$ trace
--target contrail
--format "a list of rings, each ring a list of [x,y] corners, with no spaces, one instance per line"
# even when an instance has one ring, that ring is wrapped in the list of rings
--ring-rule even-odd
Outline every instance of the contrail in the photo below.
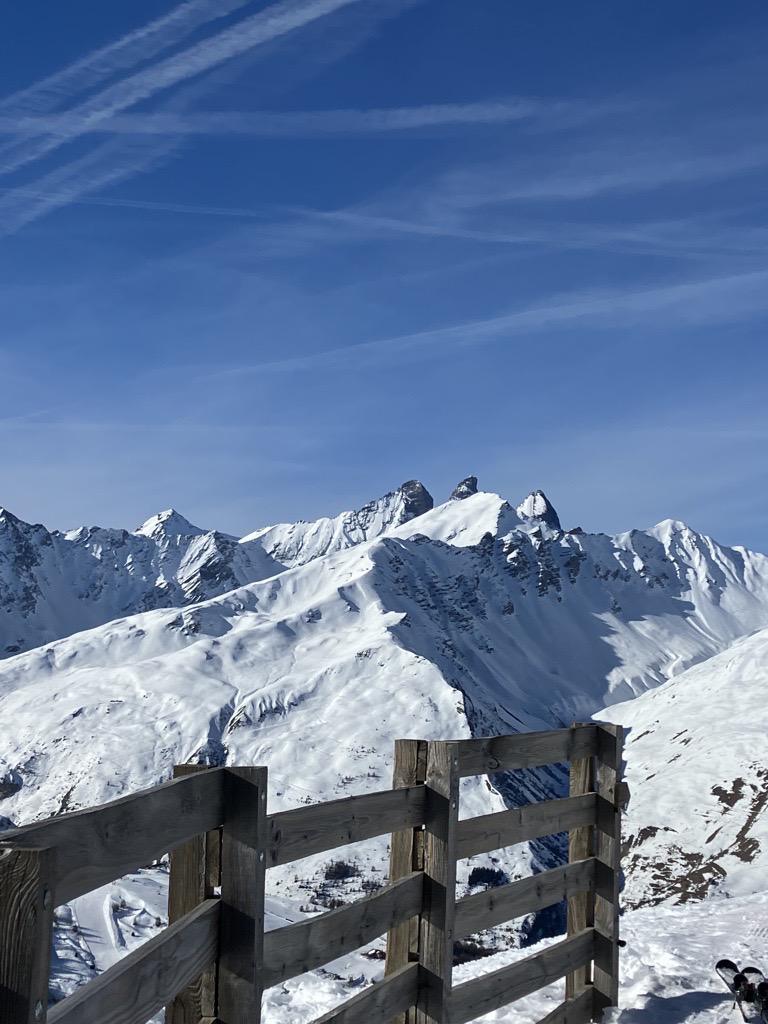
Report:
[[[150,171],[160,164],[175,147],[171,139],[158,148],[157,139],[147,140],[134,140],[126,145],[126,141],[104,143],[80,158],[50,172],[37,180],[31,189],[21,187],[8,190],[0,201],[0,237],[11,234],[54,209],[67,205],[83,193],[103,188],[138,173]]]
[[[304,0],[298,3],[284,0],[179,53],[172,56],[107,88],[70,111],[78,126],[29,143],[0,163],[0,173],[9,173],[41,157],[81,135],[98,123],[166,89],[217,66],[257,46],[301,28],[335,11],[367,0]]]
[[[432,127],[499,124],[551,116],[559,120],[572,111],[580,121],[585,117],[576,104],[514,97],[509,99],[461,104],[436,104],[416,107],[277,112],[210,112],[187,114],[160,112],[121,114],[94,123],[83,115],[74,116],[68,112],[48,116],[10,117],[0,114],[0,134],[35,135],[73,131],[84,133],[163,135],[191,136],[195,135],[260,136],[264,137],[363,134],[402,132]]]
[[[10,111],[23,114],[49,112],[78,94],[96,86],[111,76],[126,70],[145,60],[151,59],[164,50],[179,43],[202,25],[218,20],[247,5],[254,0],[187,0],[165,15],[122,37],[114,42],[91,53],[62,69],[13,94],[0,99],[0,112]]]

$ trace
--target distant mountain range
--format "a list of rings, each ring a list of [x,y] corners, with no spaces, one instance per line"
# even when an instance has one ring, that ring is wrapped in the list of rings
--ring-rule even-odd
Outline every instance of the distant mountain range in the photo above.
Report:
[[[280,524],[267,527],[242,538],[196,527],[172,508],[152,517],[134,531],[93,527],[51,532],[41,525],[29,525],[0,507],[0,657],[14,654],[121,616],[152,609],[181,606],[222,594],[240,585],[266,578],[314,558],[368,540],[433,508],[433,500],[422,484],[412,481],[357,510],[308,523]]]
[[[739,727],[717,723],[733,700],[735,719],[767,723],[757,674],[740,707],[738,674],[724,675],[729,688],[714,698],[733,643],[768,626],[768,557],[744,549],[724,547],[675,520],[613,536],[563,528],[557,513],[541,490],[514,504],[478,488],[470,476],[437,508],[423,485],[413,480],[361,509],[314,522],[270,526],[241,539],[196,528],[175,512],[161,513],[133,533],[90,528],[60,535],[3,514],[0,518],[0,613],[6,657],[0,666],[0,762],[0,815],[17,822],[101,802],[165,778],[179,761],[270,765],[272,810],[388,786],[395,737],[443,738],[558,727],[631,699],[609,713],[635,723],[627,745],[632,777],[645,773],[630,814],[629,891],[639,903],[706,891],[709,877],[728,889],[715,862],[727,873],[762,840],[754,821],[738,836],[721,827],[717,841],[687,820],[706,804],[712,828],[745,822],[762,807],[752,796],[762,777],[754,748],[738,743]],[[480,813],[563,792],[564,774],[555,769],[464,781],[463,812]],[[558,839],[488,855],[484,863],[509,877],[550,866],[563,850]],[[379,872],[387,865],[384,840],[347,852],[366,871]],[[683,817],[674,842],[652,816],[663,808]],[[324,864],[317,858],[302,865],[302,879],[321,879]],[[692,793],[706,770],[713,780],[704,804]],[[703,872],[701,884],[682,883],[694,866]],[[697,707],[698,685],[710,695]],[[468,885],[468,864],[459,873]]]

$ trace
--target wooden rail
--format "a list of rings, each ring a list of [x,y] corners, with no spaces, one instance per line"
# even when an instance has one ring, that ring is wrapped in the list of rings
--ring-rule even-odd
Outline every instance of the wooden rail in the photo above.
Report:
[[[65,815],[1,834],[0,845],[0,1021],[12,1024],[143,1024],[165,1005],[167,1024],[259,1024],[263,990],[327,963],[387,933],[386,976],[314,1024],[462,1024],[567,976],[566,999],[542,1024],[572,1024],[599,1019],[603,1009],[617,1002],[621,728],[588,723],[563,730],[461,741],[397,741],[393,789],[268,815],[267,768],[178,766],[173,781],[90,810]],[[49,1011],[48,980],[53,909],[156,859],[171,850],[169,927]],[[343,908],[264,933],[265,871],[270,867],[392,832],[389,885]],[[452,980],[455,940],[556,904],[568,900],[568,937],[505,968],[454,987]],[[469,775],[529,768],[571,760],[570,796],[459,821],[459,779]],[[456,900],[457,860],[563,831],[570,832],[569,864]]]

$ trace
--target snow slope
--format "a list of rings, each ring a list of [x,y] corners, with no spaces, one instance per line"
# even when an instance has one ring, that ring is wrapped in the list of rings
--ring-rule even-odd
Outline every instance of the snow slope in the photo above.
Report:
[[[621,723],[629,729],[626,740],[627,776],[632,795],[624,825],[627,886],[623,899],[628,906],[643,906],[661,901],[688,902],[717,892],[743,896],[754,891],[757,879],[768,880],[768,768],[765,752],[768,732],[768,629],[738,641],[724,652],[688,670],[656,690],[600,713],[597,717]]]

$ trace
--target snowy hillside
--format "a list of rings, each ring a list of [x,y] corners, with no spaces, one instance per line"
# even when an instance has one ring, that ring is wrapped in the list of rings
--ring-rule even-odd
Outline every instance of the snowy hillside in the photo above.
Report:
[[[624,827],[626,848],[625,867],[628,879],[623,901],[630,906],[642,906],[662,901],[685,902],[716,893],[744,896],[754,891],[757,880],[768,880],[768,765],[765,754],[768,731],[768,629],[737,642],[726,651],[690,669],[657,690],[600,713],[600,717],[629,727],[626,752],[632,797]]]
[[[0,659],[127,614],[157,608],[181,606],[221,594],[243,584],[270,577],[290,566],[377,536],[433,507],[428,491],[416,481],[410,481],[359,510],[342,513],[334,519],[269,527],[241,539],[215,531],[198,529],[172,508],[152,517],[134,531],[84,527],[64,533],[25,523],[0,507]]]

